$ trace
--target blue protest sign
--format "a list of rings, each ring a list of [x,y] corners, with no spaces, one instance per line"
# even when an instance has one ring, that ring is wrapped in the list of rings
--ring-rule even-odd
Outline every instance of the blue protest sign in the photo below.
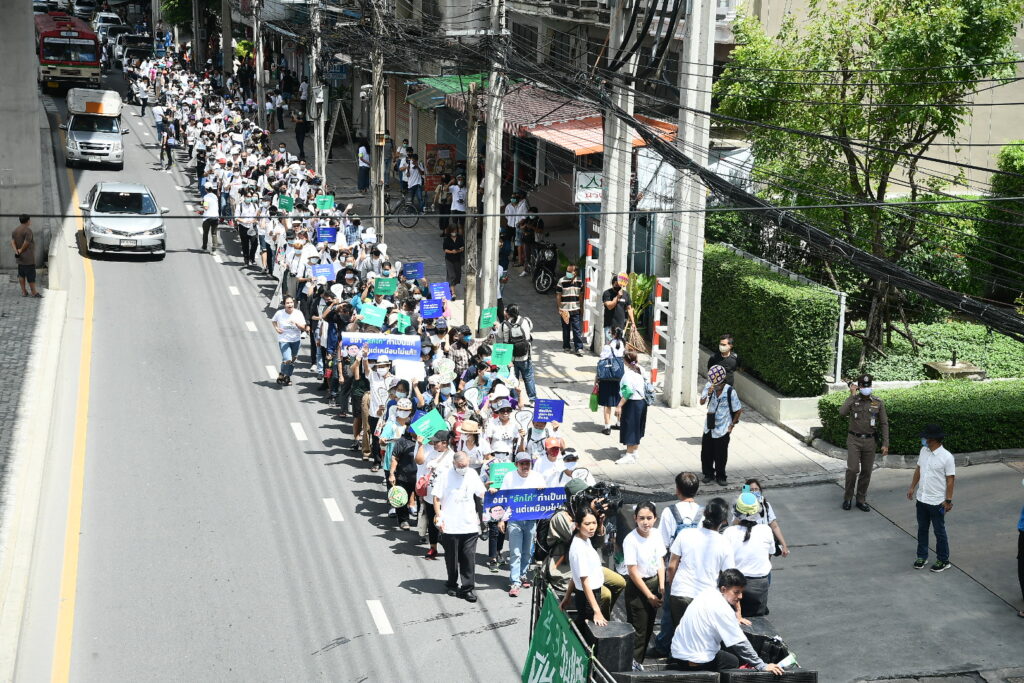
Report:
[[[515,489],[493,493],[489,493],[485,495],[483,507],[488,510],[495,506],[500,506],[510,511],[512,521],[523,520],[546,519],[566,503],[565,488],[559,487],[538,489]]]
[[[538,422],[563,421],[564,405],[564,401],[557,399],[543,399],[537,398],[534,404],[533,420]]]
[[[429,285],[431,297],[435,299],[442,299],[448,301],[452,301],[452,295],[449,283],[447,282],[436,282]]]
[[[424,262],[413,262],[404,264],[402,270],[404,276],[408,279],[420,279],[424,277]]]
[[[329,281],[334,281],[335,273],[333,264],[319,264],[311,266],[311,274],[314,279],[320,276],[324,277]]]
[[[444,303],[442,299],[432,298],[434,299],[425,299],[420,301],[420,314],[422,318],[429,319],[442,317],[444,309]]]
[[[317,242],[320,243],[322,242],[335,243],[339,229],[338,227],[319,227],[317,230]]]
[[[368,333],[342,332],[342,342],[345,347],[353,345],[361,348],[365,342],[369,348],[369,359],[375,359],[381,355],[386,355],[393,360],[402,359],[419,361],[421,352],[421,338],[417,335],[391,335],[380,333]]]

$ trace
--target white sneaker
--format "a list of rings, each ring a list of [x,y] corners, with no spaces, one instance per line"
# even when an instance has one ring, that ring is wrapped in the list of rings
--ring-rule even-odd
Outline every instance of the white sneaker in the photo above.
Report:
[[[637,459],[634,454],[628,453],[616,460],[616,464],[624,465],[629,464],[637,464]]]
[[[527,270],[524,269],[520,274],[519,277],[525,277],[529,274]]]
[[[397,512],[395,508],[389,508],[387,515],[390,519],[397,516]]]

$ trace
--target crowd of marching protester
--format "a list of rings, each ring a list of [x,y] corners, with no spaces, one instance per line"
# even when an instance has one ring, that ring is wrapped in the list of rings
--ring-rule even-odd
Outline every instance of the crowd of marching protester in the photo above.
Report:
[[[447,595],[476,602],[477,547],[486,545],[485,570],[508,573],[508,595],[514,598],[541,579],[579,619],[603,625],[624,593],[627,619],[637,631],[635,661],[641,667],[658,620],[661,634],[653,645],[678,669],[734,667],[740,659],[757,668],[780,671],[751,650],[739,627],[746,617],[766,614],[772,557],[789,554],[781,529],[758,481],[749,479],[736,499],[713,498],[702,506],[695,500],[701,480],[695,473],[680,473],[675,483],[679,500],[658,514],[653,503],[621,506],[615,488],[596,482],[561,427],[563,402],[538,398],[534,378],[531,321],[515,304],[483,310],[481,339],[468,326],[451,324],[452,283],[427,281],[423,263],[402,263],[392,258],[374,226],[364,225],[349,205],[343,209],[306,162],[255,124],[256,104],[238,83],[214,73],[185,73],[172,54],[140,65],[133,74],[136,101],[150,108],[166,165],[186,157],[202,198],[203,248],[216,247],[220,230],[237,233],[244,267],[262,270],[279,280],[282,305],[272,319],[280,353],[279,385],[290,386],[297,365],[305,363],[337,420],[351,420],[352,451],[379,477],[379,491],[396,531],[424,544],[425,559],[444,558]],[[613,411],[626,449],[622,462],[634,462],[653,391],[634,355],[622,342],[621,328],[612,324],[595,387],[608,434]],[[709,402],[708,434],[731,432],[741,408],[721,366],[714,366],[703,398]],[[724,465],[711,458],[702,480],[725,482]],[[611,312],[622,302],[619,277],[606,301]],[[559,290],[570,300],[575,269],[570,269]],[[601,559],[622,556],[614,570]],[[448,227],[453,238],[463,227],[453,221]],[[636,527],[616,537],[615,526]]]

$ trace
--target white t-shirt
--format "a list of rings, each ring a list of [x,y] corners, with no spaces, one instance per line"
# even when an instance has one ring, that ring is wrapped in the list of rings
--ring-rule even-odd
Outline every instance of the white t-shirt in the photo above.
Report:
[[[386,395],[388,384],[391,378],[390,374],[381,377],[371,361],[370,366],[370,370],[367,376],[370,386],[370,417],[377,417],[377,411],[386,403],[386,398],[382,402],[381,397],[382,394]],[[382,388],[385,391],[377,391]]]
[[[629,366],[625,366],[624,373],[620,381],[620,394],[624,387],[628,387],[630,395],[628,400],[645,400],[645,379],[644,375],[631,369]]]
[[[502,424],[500,420],[496,418],[488,421],[485,431],[485,436],[490,448],[489,452],[498,452],[511,453],[515,452],[515,447],[519,438],[519,426],[514,420],[510,419],[507,424]]]
[[[671,657],[685,661],[699,663],[706,663],[713,660],[723,644],[728,647],[744,642],[746,638],[739,625],[735,610],[727,601],[717,587],[712,587],[697,595],[687,609],[675,632],[671,642]]]
[[[557,477],[565,470],[564,461],[560,455],[552,462],[545,453],[537,458],[533,467],[532,471],[544,478],[546,486],[556,486]]]
[[[694,501],[679,501],[664,509],[658,523],[663,545],[668,548],[673,542],[677,525],[675,517],[670,508],[675,507],[679,512],[680,516],[684,523],[684,528],[700,526],[702,519],[702,507]]]
[[[454,184],[450,186],[450,190],[452,199],[451,210],[465,212],[467,211],[467,196],[468,198],[467,187]]]
[[[368,151],[365,146],[360,146],[358,150],[358,159],[359,167],[364,168],[362,167],[369,168],[370,166],[370,156]]]
[[[590,587],[592,591],[599,592],[604,580],[603,566],[599,554],[593,547],[589,539],[584,539],[575,534],[570,545],[568,556],[575,590],[583,591],[583,578],[587,576],[590,580]]]
[[[204,209],[203,218],[219,218],[219,198],[214,192],[207,192],[204,197]]]
[[[480,527],[475,505],[474,496],[483,497],[485,490],[484,486],[477,472],[468,466],[464,475],[457,474],[454,468],[448,470],[442,486],[435,485],[433,492],[440,501],[441,513],[441,521],[444,526],[444,532],[450,534],[460,534],[479,533]]]
[[[941,446],[933,452],[926,446],[921,448],[917,465],[920,469],[920,478],[916,496],[916,500],[928,505],[940,505],[946,500],[946,476],[955,475],[955,464],[953,456],[945,447]]]
[[[681,530],[671,547],[671,554],[681,557],[670,590],[671,595],[681,597],[695,597],[706,589],[716,587],[719,573],[735,566],[731,544],[720,534],[703,527]]]
[[[524,489],[533,488],[545,488],[547,484],[543,476],[532,470],[525,478],[521,476],[517,470],[505,474],[500,490]]]
[[[623,561],[626,566],[636,565],[643,578],[649,578],[657,575],[658,570],[663,566],[663,561],[666,549],[659,534],[653,529],[646,538],[640,535],[639,530],[635,529],[623,540]]]
[[[769,574],[772,568],[770,557],[775,553],[775,545],[774,536],[770,527],[763,524],[756,524],[751,530],[749,541],[744,542],[746,527],[738,525],[729,526],[722,534],[731,543],[735,562],[735,568],[740,570],[746,577],[763,577]]]
[[[297,342],[301,340],[301,331],[306,325],[306,321],[303,314],[298,309],[294,309],[290,314],[284,309],[280,309],[274,316],[272,320],[282,329],[277,338],[279,342]]]
[[[423,177],[422,166],[417,162],[413,162],[410,158],[404,162],[406,167],[405,172],[407,176],[407,186],[411,188],[423,184]]]

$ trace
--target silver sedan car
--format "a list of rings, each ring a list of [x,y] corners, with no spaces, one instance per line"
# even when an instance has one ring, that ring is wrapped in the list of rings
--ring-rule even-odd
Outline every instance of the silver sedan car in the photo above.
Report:
[[[166,232],[162,215],[169,212],[169,208],[159,207],[148,187],[139,183],[101,182],[93,186],[80,208],[84,213],[84,231],[88,250],[92,253],[129,253],[165,256]]]

